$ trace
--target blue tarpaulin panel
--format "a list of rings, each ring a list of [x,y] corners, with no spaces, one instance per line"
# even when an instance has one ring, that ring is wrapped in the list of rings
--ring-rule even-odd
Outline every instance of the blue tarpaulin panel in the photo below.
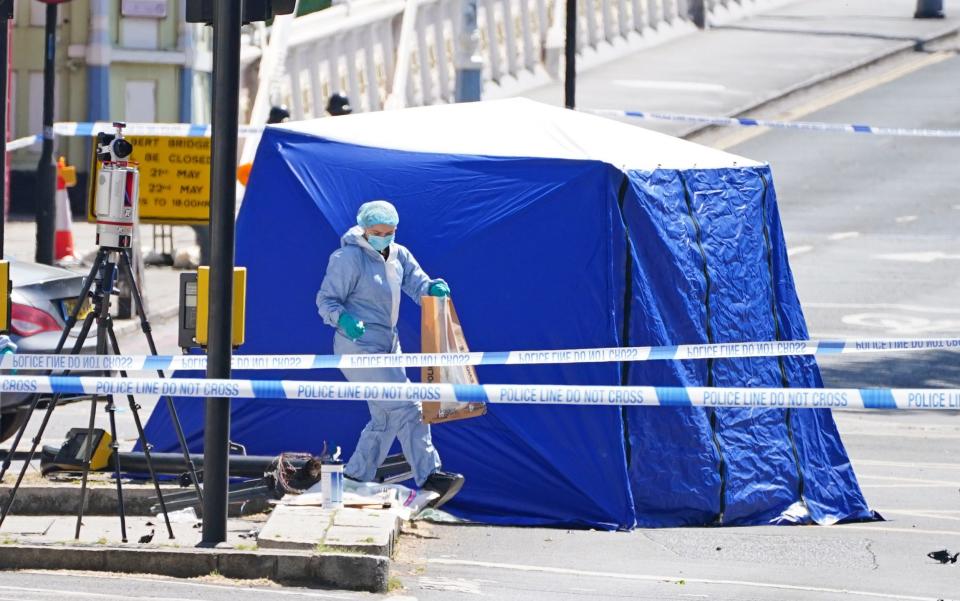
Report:
[[[789,270],[768,166],[626,172],[601,161],[416,152],[357,145],[288,130],[268,129],[262,139],[238,222],[236,263],[248,267],[247,341],[239,352],[262,354],[332,353],[333,330],[320,321],[314,302],[328,259],[363,202],[382,197],[396,204],[401,217],[396,240],[409,247],[429,275],[448,280],[472,350],[491,351],[804,338],[807,334]],[[787,509],[802,500],[818,523],[870,517],[829,412],[735,409],[526,406],[491,404],[485,417],[434,426],[434,440],[446,469],[464,473],[467,486],[447,507],[454,514],[484,523],[627,529],[635,527],[712,524],[778,523]],[[790,386],[821,384],[813,359],[765,359],[526,366],[478,367],[482,383],[616,384]],[[364,403],[258,399],[233,402],[231,438],[256,455],[298,451],[319,452],[326,440],[350,454],[368,414]],[[202,450],[202,401],[177,400],[192,450]],[[148,425],[148,435],[159,451],[178,448],[164,405],[158,405]],[[404,299],[400,319],[401,344],[406,351],[419,351],[419,307]],[[336,369],[307,372],[236,373],[236,377],[342,380]]]

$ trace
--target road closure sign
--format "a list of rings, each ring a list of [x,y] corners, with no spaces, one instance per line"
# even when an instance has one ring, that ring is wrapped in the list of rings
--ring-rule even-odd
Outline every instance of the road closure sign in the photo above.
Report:
[[[140,172],[139,211],[139,222],[143,224],[207,224],[209,220],[211,138],[204,137],[125,136],[135,147],[129,160],[139,163]],[[88,221],[95,222],[95,203],[100,163],[96,161],[94,147],[88,199]]]

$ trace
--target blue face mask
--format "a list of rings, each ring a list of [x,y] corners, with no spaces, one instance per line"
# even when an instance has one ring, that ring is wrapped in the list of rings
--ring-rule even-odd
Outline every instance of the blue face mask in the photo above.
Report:
[[[381,252],[387,248],[394,240],[394,233],[386,236],[367,235],[367,240],[371,247],[375,249],[377,252]]]

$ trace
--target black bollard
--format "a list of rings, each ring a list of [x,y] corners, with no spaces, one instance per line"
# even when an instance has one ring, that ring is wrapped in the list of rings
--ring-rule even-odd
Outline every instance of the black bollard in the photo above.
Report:
[[[930,18],[944,18],[943,5],[943,0],[917,0],[917,5],[914,17],[919,19]]]

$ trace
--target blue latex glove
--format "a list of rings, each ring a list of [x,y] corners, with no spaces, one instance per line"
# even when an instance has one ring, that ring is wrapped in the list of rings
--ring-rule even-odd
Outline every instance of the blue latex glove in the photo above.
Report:
[[[0,354],[13,353],[17,352],[17,345],[6,335],[0,335]]]
[[[430,286],[429,291],[429,296],[440,297],[449,297],[451,293],[448,285],[445,282],[441,281],[435,283]]]
[[[11,341],[7,335],[0,335],[0,356],[7,354],[14,354],[17,350],[17,345]],[[10,371],[13,376],[18,372],[15,369]]]
[[[365,327],[362,321],[357,320],[346,312],[340,314],[338,321],[339,325],[351,340],[357,340],[365,333]]]

